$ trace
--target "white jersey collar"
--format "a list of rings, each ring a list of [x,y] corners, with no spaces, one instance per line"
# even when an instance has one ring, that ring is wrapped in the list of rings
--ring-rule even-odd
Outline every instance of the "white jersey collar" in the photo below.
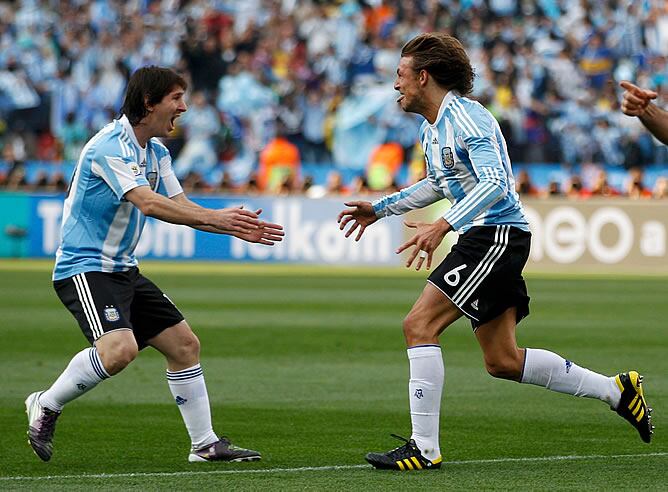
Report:
[[[441,103],[436,119],[432,125],[428,123],[431,128],[435,128],[443,116],[445,109],[455,98],[461,95],[455,90],[450,90],[444,97]]]
[[[137,139],[133,128],[128,119],[126,115],[122,115],[120,119],[118,120],[125,129],[134,144],[139,148],[146,151],[146,147],[142,147],[139,143]]]

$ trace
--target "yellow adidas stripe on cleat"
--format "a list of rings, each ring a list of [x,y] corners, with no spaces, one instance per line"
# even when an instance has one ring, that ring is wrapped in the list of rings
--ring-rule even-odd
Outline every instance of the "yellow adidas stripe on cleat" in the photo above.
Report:
[[[620,379],[619,375],[615,376],[615,381],[621,393],[622,392],[623,394],[624,388],[624,387]]]
[[[413,462],[418,470],[423,468],[415,456],[414,456],[412,457],[411,458],[412,462]]]
[[[410,460],[409,459],[405,459],[403,460],[406,465],[406,467],[410,470],[414,470],[414,468]]]
[[[633,411],[632,409],[636,404],[637,400],[638,402],[639,395],[636,394],[636,395],[633,400],[632,400],[628,406],[629,410],[632,410],[633,413]]]
[[[405,468],[402,462],[403,461],[398,461],[396,462],[400,470],[403,471],[405,470]]]

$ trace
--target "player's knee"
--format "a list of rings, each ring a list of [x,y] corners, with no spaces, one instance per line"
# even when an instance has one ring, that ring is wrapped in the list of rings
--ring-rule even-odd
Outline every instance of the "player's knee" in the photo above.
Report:
[[[195,361],[199,359],[200,349],[200,342],[196,335],[192,332],[187,336],[183,337],[181,344],[179,348],[179,352],[181,357],[185,361]]]
[[[403,319],[403,331],[407,344],[410,346],[421,343],[426,339],[430,338],[430,334],[428,332],[428,328],[423,320],[417,315],[412,312]]]
[[[114,375],[121,371],[131,363],[138,356],[138,346],[134,339],[127,338],[123,340],[103,348],[98,347],[98,351],[104,367],[109,375]]]
[[[195,334],[191,332],[180,335],[172,345],[166,355],[169,362],[178,366],[187,367],[197,364],[199,360],[200,348],[200,344],[199,340]]]
[[[518,380],[521,374],[521,367],[514,358],[509,357],[505,358],[501,358],[489,360],[485,360],[486,371],[492,376],[496,378],[514,380]]]

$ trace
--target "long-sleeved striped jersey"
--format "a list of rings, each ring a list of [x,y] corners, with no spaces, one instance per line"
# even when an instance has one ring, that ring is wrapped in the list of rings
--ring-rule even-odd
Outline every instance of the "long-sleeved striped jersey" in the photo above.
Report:
[[[433,125],[425,121],[420,128],[420,136],[425,155],[427,174],[426,178],[409,187],[373,202],[374,211],[378,217],[402,214],[413,209],[422,208],[446,197],[453,204],[443,217],[453,228],[461,233],[474,226],[483,225],[512,225],[528,232],[529,228],[518,196],[504,137],[495,118],[480,104],[450,90],[442,101],[437,117]]]
[[[127,118],[123,116],[104,127],[83,147],[64,206],[60,244],[57,251],[53,279],[58,280],[89,271],[113,272],[126,270],[138,264],[134,252],[145,222],[145,216],[130,202],[123,198],[127,192],[139,186],[150,186],[152,190],[168,197],[172,197],[181,193],[182,189],[172,169],[169,151],[156,139],[150,139],[145,148],[141,147]]]

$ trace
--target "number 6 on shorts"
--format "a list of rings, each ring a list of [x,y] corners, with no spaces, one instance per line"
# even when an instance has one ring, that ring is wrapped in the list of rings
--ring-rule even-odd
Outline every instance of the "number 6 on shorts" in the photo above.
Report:
[[[445,274],[443,278],[447,284],[453,287],[458,285],[460,281],[460,276],[459,271],[464,269],[468,266],[465,264],[457,267],[451,270]]]

